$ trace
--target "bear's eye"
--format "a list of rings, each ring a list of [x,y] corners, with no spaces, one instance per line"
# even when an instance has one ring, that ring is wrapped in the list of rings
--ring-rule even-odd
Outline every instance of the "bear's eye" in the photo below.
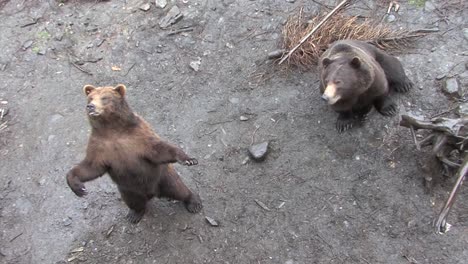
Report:
[[[101,98],[102,103],[104,103],[104,104],[108,102],[110,99],[110,97],[105,97]]]

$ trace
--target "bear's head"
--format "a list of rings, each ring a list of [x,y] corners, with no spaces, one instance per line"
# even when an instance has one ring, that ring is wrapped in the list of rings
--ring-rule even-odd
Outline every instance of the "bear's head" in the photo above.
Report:
[[[323,87],[322,99],[326,101],[329,105],[333,105],[340,101],[343,102],[352,102],[357,100],[359,95],[365,92],[370,87],[371,73],[366,63],[363,63],[359,57],[342,56],[334,59],[328,58],[324,58],[321,62],[321,80]]]
[[[88,115],[90,119],[102,119],[109,118],[118,114],[127,108],[127,105],[125,101],[125,97],[126,89],[125,85],[120,84],[115,87],[95,87],[91,85],[84,85],[83,90],[88,99],[88,103],[86,106],[86,110]]]

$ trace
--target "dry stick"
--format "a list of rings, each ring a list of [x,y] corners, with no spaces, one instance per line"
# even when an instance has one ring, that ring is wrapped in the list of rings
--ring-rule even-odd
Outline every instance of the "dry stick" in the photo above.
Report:
[[[468,156],[464,159],[462,167],[458,170],[457,175],[457,180],[444,206],[434,224],[435,229],[436,233],[441,234],[447,232],[449,227],[446,221],[446,219],[450,210],[451,209],[453,204],[454,204],[456,195],[459,189],[462,184],[465,177],[468,172]]]
[[[282,64],[287,58],[289,58],[292,53],[296,50],[316,31],[321,27],[323,23],[324,23],[335,13],[348,2],[348,0],[344,0],[339,4],[322,19],[296,46],[288,52],[288,54],[282,58],[278,64]]]

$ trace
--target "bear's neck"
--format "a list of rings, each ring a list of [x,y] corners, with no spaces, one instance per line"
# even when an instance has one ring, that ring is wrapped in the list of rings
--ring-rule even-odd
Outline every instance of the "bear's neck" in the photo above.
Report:
[[[97,118],[89,118],[89,121],[92,128],[93,132],[100,133],[106,133],[110,131],[127,131],[137,126],[138,124],[138,117],[135,115],[126,102],[124,102],[118,107],[117,111],[113,111],[111,114],[104,116],[100,116]]]

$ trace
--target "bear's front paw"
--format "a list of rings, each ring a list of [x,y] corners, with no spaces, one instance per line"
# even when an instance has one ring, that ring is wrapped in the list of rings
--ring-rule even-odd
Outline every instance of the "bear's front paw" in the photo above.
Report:
[[[84,184],[80,182],[70,183],[69,181],[69,186],[71,189],[77,196],[82,197],[88,194],[87,190],[84,185]]]
[[[337,129],[339,133],[341,133],[354,127],[359,121],[351,115],[344,115],[340,114],[338,117],[338,119],[336,121],[336,131]]]
[[[356,120],[352,118],[341,118],[339,117],[336,122],[336,128],[339,133],[341,133],[348,130],[352,128],[356,125]]]

